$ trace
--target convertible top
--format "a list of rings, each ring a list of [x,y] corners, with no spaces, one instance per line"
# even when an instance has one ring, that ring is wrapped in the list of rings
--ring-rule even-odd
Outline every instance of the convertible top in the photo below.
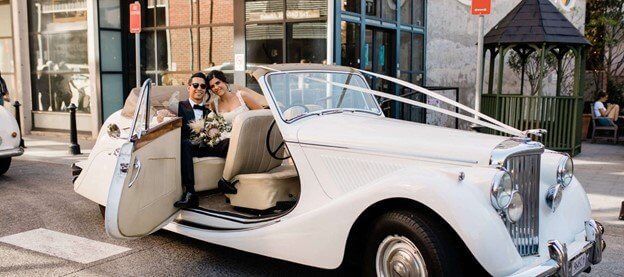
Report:
[[[266,74],[270,72],[277,71],[289,71],[312,70],[334,71],[349,72],[357,72],[356,70],[350,67],[334,65],[330,65],[307,63],[288,63],[286,64],[273,64],[269,65],[259,66],[257,68],[252,74],[255,79],[257,79]]]

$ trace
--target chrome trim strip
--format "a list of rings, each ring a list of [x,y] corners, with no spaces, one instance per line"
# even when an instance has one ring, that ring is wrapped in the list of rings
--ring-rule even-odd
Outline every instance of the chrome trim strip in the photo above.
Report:
[[[6,158],[10,157],[19,156],[23,154],[24,153],[24,149],[21,147],[17,148],[4,150],[0,150],[0,158]]]

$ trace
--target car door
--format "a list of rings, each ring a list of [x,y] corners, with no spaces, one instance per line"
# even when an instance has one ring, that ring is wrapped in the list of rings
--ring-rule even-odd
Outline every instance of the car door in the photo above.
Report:
[[[180,178],[180,136],[182,121],[178,118],[150,127],[150,117],[149,112],[152,108],[149,104],[149,89],[144,89],[140,96],[132,125],[131,137],[124,143],[120,149],[114,174],[108,194],[105,219],[105,227],[108,234],[113,238],[128,239],[145,236],[161,228],[175,218],[179,210],[172,205],[182,194],[182,190]]]

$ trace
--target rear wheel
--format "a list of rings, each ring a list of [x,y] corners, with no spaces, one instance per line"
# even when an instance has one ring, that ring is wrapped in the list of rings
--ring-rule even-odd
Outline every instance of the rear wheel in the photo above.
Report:
[[[0,161],[0,175],[2,175],[7,172],[10,166],[12,157],[7,157],[9,158],[1,158]]]
[[[394,211],[381,215],[373,224],[370,235],[367,240],[364,253],[364,276],[456,276],[461,275],[459,250],[454,250],[444,228],[438,228],[438,224],[428,221],[426,217],[409,211]]]

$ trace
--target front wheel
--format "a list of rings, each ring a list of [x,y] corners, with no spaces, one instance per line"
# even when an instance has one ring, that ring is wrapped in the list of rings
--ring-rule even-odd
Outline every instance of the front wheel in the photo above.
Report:
[[[424,217],[410,211],[394,211],[381,215],[373,225],[365,247],[364,258],[364,270],[365,276],[378,276],[382,277],[397,276],[457,276],[462,275],[459,265],[459,258],[458,251],[451,248],[450,241],[442,229],[435,226]]]
[[[9,158],[4,158],[0,159],[0,176],[7,172],[10,166],[12,157],[7,157]]]

